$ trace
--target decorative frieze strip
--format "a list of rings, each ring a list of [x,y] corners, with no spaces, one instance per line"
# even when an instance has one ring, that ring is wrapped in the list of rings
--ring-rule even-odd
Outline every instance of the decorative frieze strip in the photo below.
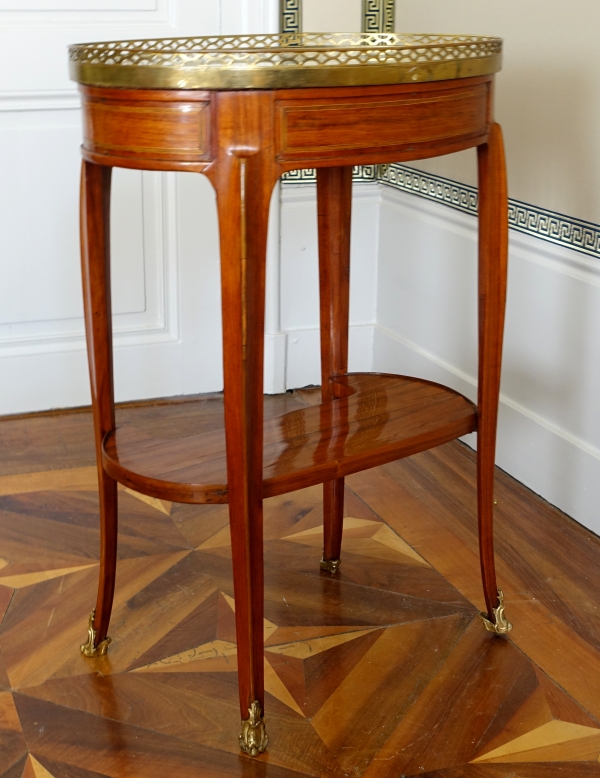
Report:
[[[515,200],[509,200],[509,224],[511,228],[523,233],[600,258],[600,225],[546,210]]]
[[[393,33],[395,30],[395,0],[363,0],[362,11],[362,32],[371,33]]]
[[[600,225],[544,209],[520,201],[509,199],[509,227],[525,234],[593,256],[600,258]],[[378,180],[384,185],[435,201],[472,215],[477,215],[477,191],[475,187],[438,176],[424,173],[400,164],[379,165]]]
[[[281,33],[298,33],[302,31],[302,0],[280,0],[280,29]]]
[[[395,29],[395,0],[362,0],[362,32],[373,33],[393,33]],[[280,32],[285,33],[298,33],[302,31],[302,0],[280,0]]]
[[[440,202],[467,213],[477,214],[477,188],[438,176],[430,175],[400,164],[394,163],[379,166],[378,180],[383,184],[393,188],[412,193],[428,199]]]
[[[301,170],[295,170],[284,174],[281,179],[284,184],[316,184],[316,169],[303,169]],[[378,165],[356,166],[353,171],[353,182],[374,182],[378,181]]]

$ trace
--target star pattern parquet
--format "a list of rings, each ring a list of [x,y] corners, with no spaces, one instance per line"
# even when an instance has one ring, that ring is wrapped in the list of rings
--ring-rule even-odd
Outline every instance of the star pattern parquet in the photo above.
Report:
[[[335,578],[319,570],[323,520],[320,488],[306,489],[265,502],[265,704],[270,743],[268,752],[254,761],[238,753],[237,653],[227,506],[175,505],[121,489],[117,589],[110,633],[114,639],[107,657],[85,660],[78,650],[95,597],[98,571],[98,512],[90,417],[80,413],[0,422],[0,778],[117,778],[167,776],[308,776],[386,778],[417,775],[432,778],[590,778],[600,775],[600,623],[596,604],[598,583],[578,575],[582,565],[599,566],[600,542],[500,473],[498,488],[498,575],[507,594],[507,612],[516,625],[509,641],[486,634],[476,614],[482,605],[476,551],[473,456],[458,443],[348,479],[342,565]],[[209,426],[218,420],[219,401],[202,399],[193,402],[126,409],[138,424],[159,425],[170,435],[178,423]],[[269,401],[273,413],[311,401],[310,395],[299,393]]]

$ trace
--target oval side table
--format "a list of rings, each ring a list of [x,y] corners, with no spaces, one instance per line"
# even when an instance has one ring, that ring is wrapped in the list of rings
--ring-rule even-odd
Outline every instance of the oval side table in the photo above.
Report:
[[[494,463],[506,284],[508,221],[504,154],[500,127],[493,120],[493,79],[500,67],[501,41],[497,38],[377,34],[304,34],[133,41],[77,45],[70,48],[71,75],[81,86],[84,120],[81,225],[84,302],[100,492],[101,554],[99,591],[83,653],[88,657],[105,653],[115,584],[117,524],[117,482],[154,497],[187,503],[229,503],[236,610],[242,750],[253,756],[265,750],[267,739],[264,723],[262,499],[319,483],[324,484],[324,575],[335,575],[340,561],[344,476],[419,452],[477,430],[477,497],[481,567],[487,612],[481,615],[488,631],[504,635],[510,628],[495,575],[492,526]],[[224,429],[214,434],[191,435],[174,442],[115,425],[110,288],[109,214],[111,170],[114,166],[150,170],[188,171],[206,174],[216,190],[220,234],[224,370]],[[352,167],[433,157],[476,147],[479,167],[479,357],[477,406],[445,386],[402,375],[348,374],[348,317]],[[267,221],[272,190],[282,173],[301,168],[317,168],[322,390],[322,404],[263,422],[263,358]]]

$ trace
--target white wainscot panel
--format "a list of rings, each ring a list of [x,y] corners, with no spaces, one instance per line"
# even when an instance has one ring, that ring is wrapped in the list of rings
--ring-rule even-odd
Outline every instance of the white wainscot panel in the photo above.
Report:
[[[80,159],[79,150],[81,131],[78,110],[4,112],[0,114],[0,167],[3,172],[3,184],[0,190],[0,219],[2,283],[0,287],[0,355],[84,348],[78,224]],[[162,174],[117,170],[114,175],[112,213],[113,273],[113,304],[116,342],[146,341],[150,338],[176,338],[176,304],[169,312],[169,301],[174,295],[176,263],[165,261],[165,249],[170,243],[163,226],[170,210],[163,196],[168,179]]]

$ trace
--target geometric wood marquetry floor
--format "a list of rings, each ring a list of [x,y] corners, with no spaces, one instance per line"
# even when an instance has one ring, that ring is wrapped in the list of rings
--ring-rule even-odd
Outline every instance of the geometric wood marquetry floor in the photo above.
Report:
[[[268,752],[255,760],[240,755],[233,595],[227,506],[174,505],[120,490],[120,525],[117,591],[110,633],[113,640],[108,656],[88,661],[78,651],[95,598],[98,570],[98,510],[90,413],[78,412],[0,421],[0,777],[5,778],[101,778],[231,776],[394,778],[423,775],[432,778],[549,778],[600,776],[600,540],[499,471],[497,475],[496,533],[498,574],[513,629],[508,640],[487,634],[476,614],[483,606],[477,554],[473,452],[458,442],[348,478],[342,564],[336,578],[319,571],[322,531],[321,489],[315,486],[265,502],[266,617],[265,622],[266,719],[270,740]],[[218,423],[221,405],[216,397],[119,409],[119,415],[169,438],[183,428],[208,429]],[[314,393],[306,391],[267,400],[266,414],[274,415],[314,402]]]

